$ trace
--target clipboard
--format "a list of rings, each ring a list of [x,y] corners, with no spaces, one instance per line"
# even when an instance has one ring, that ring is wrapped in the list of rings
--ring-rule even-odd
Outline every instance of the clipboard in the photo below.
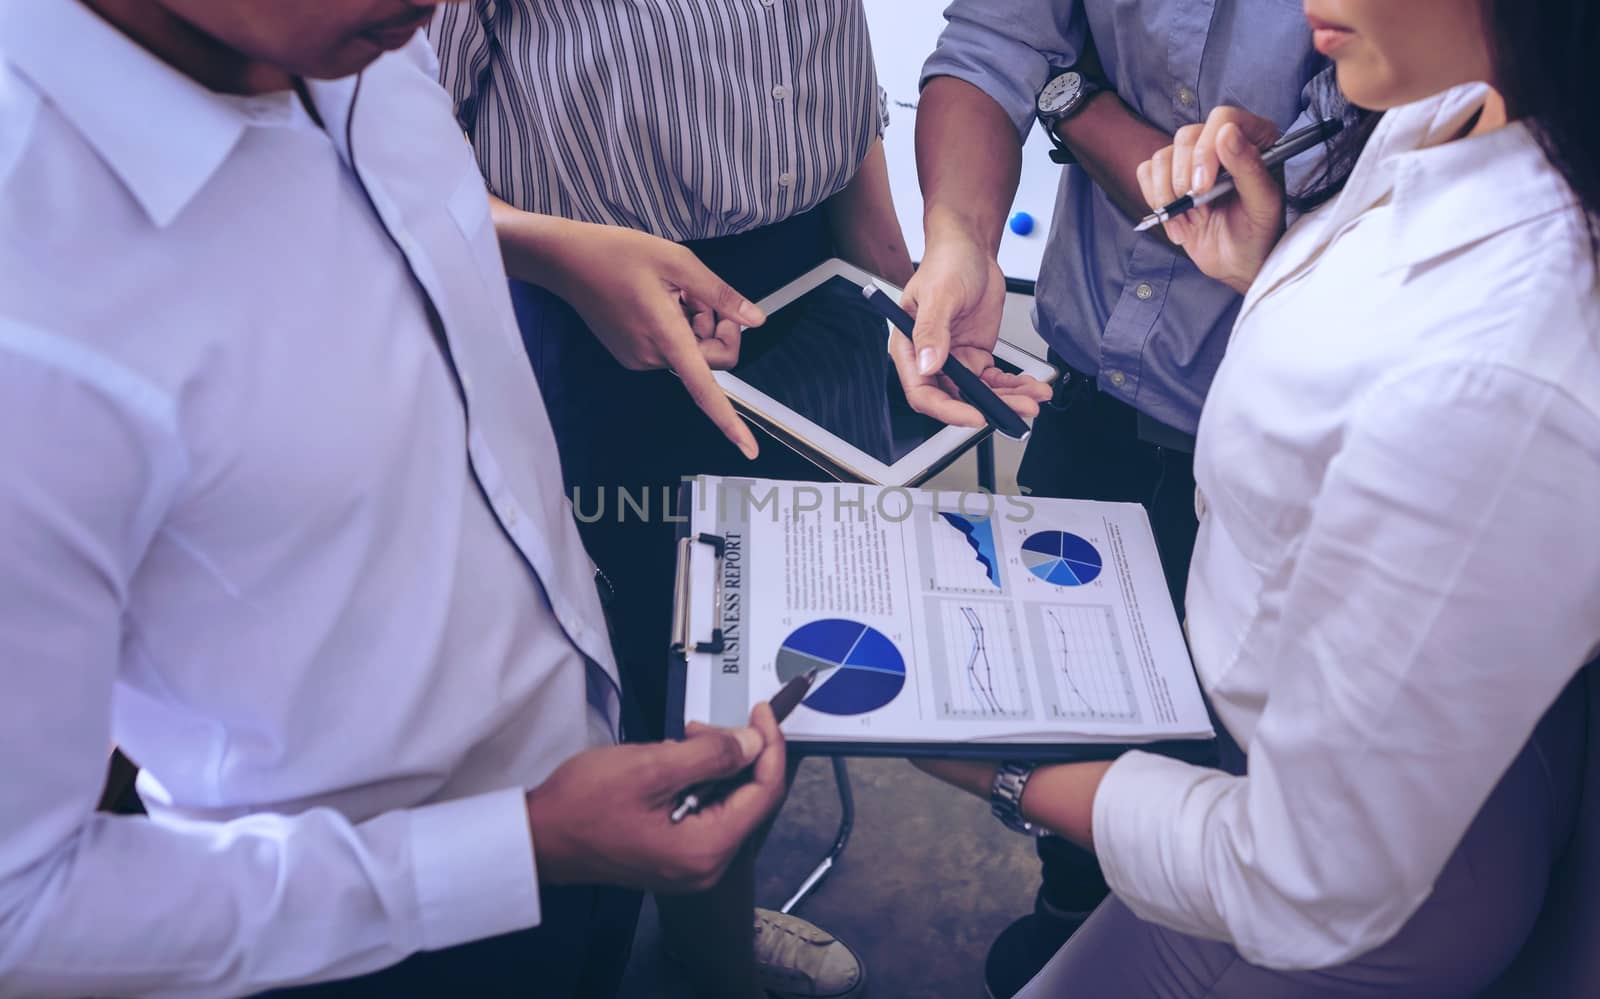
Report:
[[[1219,754],[1217,739],[1185,739],[1144,742],[1101,742],[1079,743],[847,741],[788,741],[788,751],[796,756],[910,758],[953,758],[1000,761],[1017,760],[1045,763],[1083,762],[1113,759],[1132,749],[1150,752],[1203,766],[1216,766]],[[697,550],[704,550],[720,563],[725,551],[725,540],[716,534],[694,531],[687,519],[678,525],[671,640],[668,651],[666,738],[683,739],[690,654],[720,654],[727,642],[720,628],[714,627],[702,635],[691,634],[692,611],[698,599],[707,599],[720,607],[723,573],[713,572],[713,590],[699,598],[690,583],[691,560]],[[680,484],[679,509],[690,509],[693,503],[692,481]]]

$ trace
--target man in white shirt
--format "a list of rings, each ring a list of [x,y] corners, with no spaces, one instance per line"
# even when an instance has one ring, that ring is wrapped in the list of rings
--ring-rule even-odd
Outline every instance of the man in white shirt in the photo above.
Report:
[[[418,29],[434,0],[8,0],[0,5],[0,497],[0,760],[0,995],[224,995],[366,974],[415,954],[498,936],[508,966],[407,960],[386,992],[428,992],[433,981],[484,996],[499,988],[589,996],[607,987],[582,968],[603,898],[587,885],[704,889],[783,795],[783,741],[764,707],[748,729],[667,744],[616,746],[615,670],[592,574],[560,490],[554,441],[519,340],[481,178]],[[148,818],[95,815],[93,805],[113,742],[140,764]],[[754,763],[754,780],[723,803],[674,827],[665,814],[683,786]]]

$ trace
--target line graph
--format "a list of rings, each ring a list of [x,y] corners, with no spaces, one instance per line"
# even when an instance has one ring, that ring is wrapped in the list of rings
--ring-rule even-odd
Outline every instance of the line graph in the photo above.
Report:
[[[935,685],[940,695],[941,717],[975,719],[1026,718],[1032,714],[1025,664],[1017,647],[1016,630],[1011,610],[1008,605],[977,602],[947,601],[939,605],[943,643],[944,681]]]
[[[1138,721],[1140,712],[1132,675],[1110,605],[1029,605],[1028,612],[1029,624],[1034,633],[1035,647],[1047,651],[1039,666],[1040,678],[1046,693],[1047,712],[1054,718],[1090,721]]]

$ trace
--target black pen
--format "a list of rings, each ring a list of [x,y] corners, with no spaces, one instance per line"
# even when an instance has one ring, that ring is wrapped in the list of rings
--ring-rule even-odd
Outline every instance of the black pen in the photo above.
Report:
[[[1026,440],[1030,432],[1028,425],[977,375],[960,362],[952,353],[948,353],[942,371],[956,386],[960,392],[1000,433],[1018,440]],[[885,319],[909,338],[913,336],[914,320],[877,286],[870,284],[863,287],[863,294],[870,306]]]
[[[670,815],[670,821],[676,825],[689,816],[725,797],[749,780],[752,765],[729,777],[696,785],[682,794]],[[776,720],[780,725],[805,696],[820,671],[820,667],[815,667],[789,680],[769,702]]]
[[[1269,169],[1275,168],[1335,135],[1343,129],[1345,123],[1338,119],[1327,119],[1288,134],[1262,152],[1263,163]],[[1143,232],[1201,206],[1209,204],[1233,192],[1236,186],[1231,176],[1223,171],[1212,188],[1202,194],[1186,194],[1147,216],[1135,226],[1135,232]]]

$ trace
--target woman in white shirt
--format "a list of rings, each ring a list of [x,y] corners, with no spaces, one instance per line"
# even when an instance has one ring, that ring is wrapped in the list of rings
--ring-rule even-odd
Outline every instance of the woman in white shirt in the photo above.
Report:
[[[1200,423],[1196,465],[1202,525],[1186,594],[1195,667],[1222,724],[1247,757],[1225,771],[1135,752],[1108,763],[1039,767],[1024,789],[1023,816],[1095,849],[1114,893],[1022,995],[1266,997],[1475,994],[1496,980],[1526,940],[1573,822],[1586,722],[1573,680],[1600,649],[1600,307],[1595,268],[1600,197],[1600,128],[1584,85],[1600,22],[1582,0],[1306,0],[1318,49],[1335,59],[1341,92],[1367,114],[1344,139],[1365,146],[1325,202],[1284,233],[1284,194],[1254,149],[1275,137],[1266,123],[1225,108],[1140,169],[1152,207],[1232,172],[1240,193],[1167,225],[1203,271],[1249,292]],[[988,797],[993,766],[943,762],[928,769]]]

